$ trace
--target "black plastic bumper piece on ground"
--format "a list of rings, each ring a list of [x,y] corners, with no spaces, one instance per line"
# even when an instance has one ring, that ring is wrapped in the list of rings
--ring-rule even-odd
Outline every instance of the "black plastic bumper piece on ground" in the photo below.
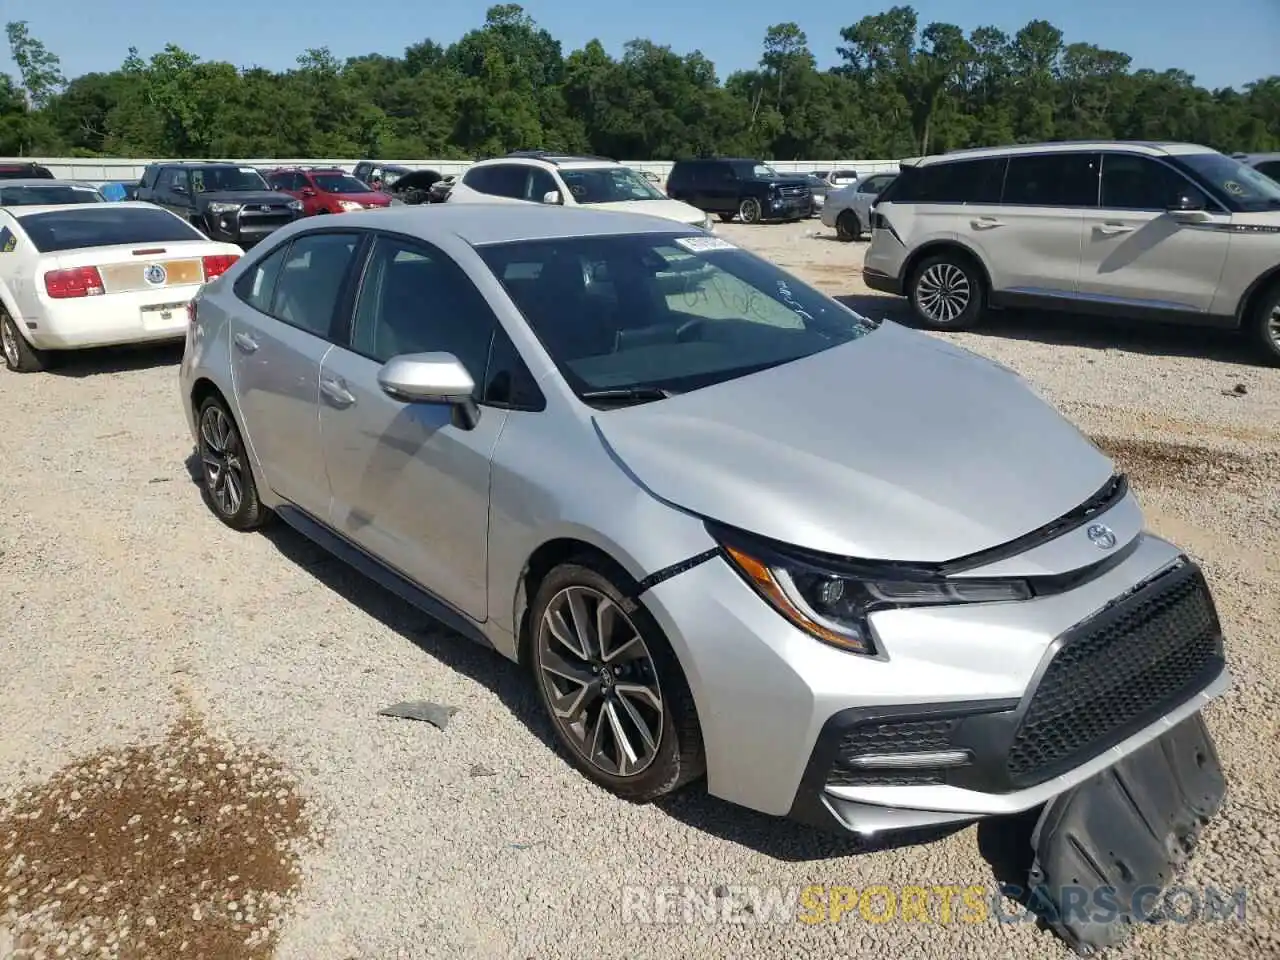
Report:
[[[1029,877],[1035,908],[1050,927],[1080,955],[1089,955],[1120,943],[1128,936],[1129,925],[1158,907],[1160,897],[1197,845],[1201,828],[1219,810],[1225,793],[1225,780],[1215,746],[1199,712],[1118,763],[1047,804],[1031,838],[1036,857]]]
[[[903,284],[899,279],[874,271],[870,271],[864,268],[863,273],[863,281],[870,289],[880,292],[898,296],[904,295]]]

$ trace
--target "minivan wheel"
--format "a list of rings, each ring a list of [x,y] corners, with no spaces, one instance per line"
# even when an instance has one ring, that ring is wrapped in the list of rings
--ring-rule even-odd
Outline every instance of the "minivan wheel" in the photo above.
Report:
[[[751,224],[758,223],[762,218],[762,211],[760,203],[757,199],[748,197],[742,200],[740,204],[738,214],[743,223]]]
[[[846,242],[860,240],[862,236],[862,230],[860,221],[856,213],[851,210],[845,210],[838,217],[836,223],[837,238]]]
[[[557,737],[578,770],[619,797],[642,804],[668,794],[701,776],[705,770],[702,737],[688,684],[658,623],[615,582],[628,579],[619,571],[610,571],[609,565],[588,557],[555,567],[539,585],[530,614],[530,660],[539,694]]]
[[[10,371],[21,373],[39,372],[47,368],[48,362],[48,354],[31,346],[18,330],[15,322],[5,309],[0,308],[0,342],[6,366]]]
[[[1252,319],[1252,328],[1255,339],[1261,346],[1264,354],[1273,364],[1280,365],[1280,283],[1275,283],[1264,293]]]
[[[914,271],[908,292],[911,303],[918,318],[928,328],[943,330],[965,329],[974,325],[980,317],[984,297],[983,282],[978,270],[966,256],[945,252],[925,258]]]
[[[241,435],[232,416],[218,397],[209,397],[201,405],[198,412],[198,448],[201,464],[201,490],[206,504],[223,523],[236,530],[247,531],[261,527],[270,517],[270,511],[261,503]]]

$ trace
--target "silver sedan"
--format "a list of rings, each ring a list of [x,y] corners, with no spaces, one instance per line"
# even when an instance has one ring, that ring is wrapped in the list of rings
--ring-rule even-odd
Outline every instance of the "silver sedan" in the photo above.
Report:
[[[846,241],[860,240],[871,231],[871,208],[879,194],[895,179],[896,174],[877,174],[860,181],[829,191],[821,215],[821,222],[826,226],[835,228],[839,239]]]

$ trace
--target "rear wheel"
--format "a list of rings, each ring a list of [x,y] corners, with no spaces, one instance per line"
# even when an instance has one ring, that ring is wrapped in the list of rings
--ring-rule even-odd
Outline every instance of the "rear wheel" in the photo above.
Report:
[[[538,587],[530,615],[531,664],[540,696],[558,738],[579,771],[623,799],[646,803],[672,792],[702,775],[705,770],[702,738],[689,687],[659,624],[618,585],[628,578],[592,556],[554,568]]]
[[[198,445],[202,468],[202,493],[206,503],[218,518],[233,529],[247,531],[262,526],[270,517],[270,512],[260,501],[239,428],[221,399],[215,396],[205,399],[198,411]]]
[[[1272,285],[1263,295],[1254,312],[1250,325],[1255,342],[1262,348],[1263,354],[1272,364],[1280,365],[1280,281]]]
[[[838,217],[836,223],[837,238],[846,242],[860,240],[862,236],[862,230],[860,221],[856,213],[851,210],[845,210]]]
[[[39,372],[47,368],[49,361],[49,354],[45,351],[34,348],[20,333],[15,322],[6,310],[0,307],[0,342],[6,366],[11,371],[20,373]]]
[[[740,204],[738,214],[743,223],[752,224],[758,223],[762,218],[762,211],[761,206],[758,200],[754,198],[749,197],[742,200]]]
[[[984,298],[984,283],[980,272],[972,260],[962,253],[949,250],[928,257],[920,263],[914,271],[908,289],[908,294],[916,316],[927,327],[938,330],[957,330],[970,328],[980,319]]]

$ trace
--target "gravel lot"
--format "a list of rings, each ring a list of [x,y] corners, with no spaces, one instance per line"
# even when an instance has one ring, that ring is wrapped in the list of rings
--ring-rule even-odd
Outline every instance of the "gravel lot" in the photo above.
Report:
[[[991,824],[876,853],[692,794],[650,808],[625,805],[590,785],[553,751],[530,689],[516,667],[446,632],[280,527],[260,535],[234,535],[205,510],[186,464],[192,452],[176,394],[176,349],[82,355],[52,375],[0,375],[0,587],[0,700],[5,706],[0,753],[0,895],[0,957],[80,956],[332,959],[416,957],[830,957],[866,953],[905,957],[1068,956],[1052,936],[1024,923],[869,923],[855,911],[838,924],[714,923],[651,925],[623,922],[623,885],[990,885],[1018,834],[1013,824]],[[1280,370],[1258,367],[1231,335],[1019,315],[951,339],[1015,368],[1130,470],[1153,527],[1181,544],[1206,566],[1225,621],[1235,688],[1208,713],[1230,780],[1228,802],[1194,859],[1185,882],[1249,890],[1246,923],[1147,926],[1116,956],[1280,956],[1280,767]],[[868,293],[859,280],[862,244],[841,244],[815,221],[785,226],[719,226],[720,234],[766,254],[864,312],[902,318],[902,303]],[[422,698],[459,708],[446,730],[375,715],[383,705]]]

